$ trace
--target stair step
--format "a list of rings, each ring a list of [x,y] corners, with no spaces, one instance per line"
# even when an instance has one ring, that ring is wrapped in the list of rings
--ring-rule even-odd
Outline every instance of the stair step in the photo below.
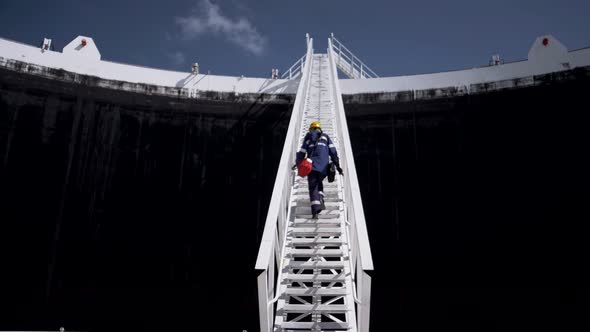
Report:
[[[304,313],[311,312],[332,313],[344,313],[348,312],[348,307],[345,305],[337,305],[307,304],[286,304],[283,308],[284,311],[288,313]]]
[[[287,244],[288,245],[292,247],[295,246],[340,246],[343,244],[343,240],[339,239],[324,239],[298,238],[297,238],[289,240]]]
[[[349,294],[346,288],[316,288],[312,287],[308,288],[300,288],[288,287],[284,293],[288,295],[303,296],[312,296],[316,295],[323,296],[344,296]]]
[[[305,189],[296,189],[293,194],[296,196],[301,196],[301,198],[306,198],[309,200],[310,194],[309,196],[309,192],[306,187]],[[329,198],[339,198],[338,193],[337,191],[331,191],[331,189],[327,189],[329,190],[324,190],[324,199]]]
[[[323,188],[326,189],[330,188],[331,189],[335,189],[339,188],[337,183],[335,182],[330,183],[326,181],[323,185]],[[300,181],[300,182],[295,184],[294,187],[294,188],[299,189],[308,188],[308,184],[307,181]]]
[[[287,241],[287,246],[292,247],[307,247],[328,246],[332,247],[335,246],[340,246],[344,243],[342,239],[334,239],[312,238],[295,238]]]
[[[339,216],[340,212],[337,210],[323,210],[321,211],[320,211],[319,215],[329,216],[333,216],[334,218]],[[297,216],[302,213],[295,212]],[[310,215],[310,219],[311,218],[311,214],[310,213],[306,213]],[[310,209],[309,212],[311,211]]]
[[[331,214],[325,213],[327,211],[323,211],[318,215],[318,219],[336,219],[340,218],[340,212]],[[310,213],[297,213],[297,211],[295,215],[296,219],[312,219],[312,214]]]
[[[324,209],[319,213],[324,212],[324,214],[329,215],[333,214],[336,215],[340,210],[340,206],[326,205]],[[308,206],[295,206],[295,211],[296,215],[299,214],[309,214],[311,210],[311,205],[308,204]]]
[[[340,227],[342,222],[338,219],[295,219],[293,225],[297,227],[305,226],[316,227]]]
[[[337,194],[339,190],[339,188],[327,188],[325,186],[323,192],[326,194]],[[306,185],[305,187],[295,188],[295,193],[309,193],[308,187]]]
[[[285,276],[285,280],[293,281],[306,282],[341,282],[345,281],[346,276],[342,273],[338,274],[288,274]]]
[[[315,269],[313,268],[322,269],[340,269],[344,268],[346,261],[305,261],[307,262],[299,261],[291,261],[289,264],[289,268],[300,269]]]
[[[328,199],[324,199],[324,204],[325,202],[326,207],[334,206],[339,207],[341,204],[341,200],[336,198],[326,198]],[[296,206],[308,207],[312,206],[308,197],[305,198],[297,198],[295,201]]]
[[[342,202],[342,200],[336,196],[334,197],[326,197],[323,199],[327,206],[329,203],[338,204]],[[304,203],[310,204],[309,195],[304,196],[306,197],[297,197],[295,200],[295,204]]]
[[[324,202],[327,203],[339,203],[343,201],[340,197],[339,199],[338,193],[327,193],[324,197]],[[299,203],[301,200],[301,202],[305,202],[310,203],[310,197],[309,193],[294,192],[294,198],[295,202]]]
[[[292,225],[292,229],[311,228],[319,229],[326,228],[340,228],[340,224],[341,223],[338,222],[334,223],[323,223],[319,224],[307,223],[296,224]],[[314,236],[318,235],[323,236],[329,236],[333,234],[331,233],[327,235],[321,234],[315,234],[309,236]],[[298,232],[295,236],[301,236]],[[332,235],[335,236],[340,236],[341,233],[337,235]],[[334,219],[324,219],[327,220],[336,220]]]
[[[326,208],[324,211],[328,210],[332,210],[339,209],[341,204],[339,203],[341,202],[336,202],[326,201],[325,199],[324,203]],[[297,202],[296,207],[299,208],[309,208],[311,207],[311,203],[308,198],[307,200],[303,200],[299,202]]]
[[[331,189],[327,188],[329,189],[324,189],[324,199],[329,198],[327,197],[334,198],[338,198],[338,191],[335,189]],[[297,189],[292,193],[295,195],[299,195],[304,196],[301,198],[307,198],[308,201],[309,199],[309,191],[305,188],[300,188],[302,189]]]
[[[285,329],[305,329],[317,331],[318,329],[323,330],[346,329],[351,328],[347,322],[284,322],[280,325],[284,332],[284,328]],[[302,330],[298,332],[303,332]],[[290,331],[285,331],[286,332]]]
[[[296,257],[312,257],[316,256],[325,257],[342,257],[344,254],[341,249],[293,249],[289,248],[287,251],[287,255],[290,255]]]
[[[308,181],[307,178],[299,178],[297,179],[296,179],[294,184],[294,188],[299,189],[308,189],[309,187]],[[323,188],[326,189],[339,189],[339,186],[337,182],[328,182],[327,178],[325,178],[323,182]]]
[[[340,236],[342,233],[341,228],[337,227],[304,227],[300,228],[291,228],[291,235],[294,236]]]
[[[299,178],[295,184],[294,183],[294,188],[297,189],[308,189],[308,182],[307,178]],[[326,189],[335,189],[333,190],[339,189],[339,188],[336,182],[329,183],[326,178],[323,183],[323,188]]]
[[[295,219],[296,222],[318,222],[333,223],[337,222],[339,223],[342,221],[338,218],[321,218],[322,215],[321,214],[317,217],[319,217],[319,219],[313,219],[312,220],[311,215],[309,215],[302,217],[297,216]]]

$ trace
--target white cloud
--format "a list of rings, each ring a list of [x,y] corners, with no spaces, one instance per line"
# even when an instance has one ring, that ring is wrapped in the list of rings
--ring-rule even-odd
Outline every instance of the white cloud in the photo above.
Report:
[[[185,57],[184,53],[180,52],[181,51],[177,51],[175,52],[169,53],[167,54],[171,62],[175,65],[180,65],[185,64]]]
[[[196,38],[206,33],[213,33],[224,36],[229,41],[256,55],[261,55],[266,48],[266,38],[260,34],[251,22],[246,18],[242,17],[234,19],[224,16],[220,9],[220,7],[209,0],[200,0],[200,10],[199,14],[185,17],[177,17],[176,22],[180,27],[184,38]]]

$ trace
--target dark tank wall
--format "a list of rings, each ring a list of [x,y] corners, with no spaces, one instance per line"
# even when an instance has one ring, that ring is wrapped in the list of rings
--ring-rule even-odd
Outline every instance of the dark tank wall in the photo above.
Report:
[[[590,76],[585,69],[563,75],[535,77],[535,86],[459,96],[452,91],[416,94],[409,93],[344,96],[345,104],[375,266],[372,288],[372,328],[378,331],[413,331],[456,330],[484,331],[577,330],[589,328],[585,316],[590,308],[587,265],[589,251],[590,193],[590,103],[588,99]]]
[[[0,76],[0,170],[1,303],[0,330],[57,330],[62,325],[68,330],[165,329],[237,331],[258,329],[258,310],[254,264],[293,102],[291,96],[221,96],[192,100],[125,92],[45,79],[2,69]]]
[[[292,96],[205,94],[197,100],[184,98],[181,92],[134,85],[126,92],[98,87],[96,78],[76,76],[77,84],[65,82],[68,73],[57,72],[51,79],[0,69],[0,297],[2,301],[1,330],[100,330],[149,328],[230,331],[258,331],[255,260],[292,105]],[[486,92],[491,86],[479,86],[476,94],[466,95],[454,90],[344,96],[375,265],[372,299],[372,331],[483,330],[531,330],[549,326],[556,330],[571,330],[588,308],[587,274],[590,170],[587,148],[590,138],[587,94],[590,86],[587,70],[556,77],[538,77],[535,86]]]

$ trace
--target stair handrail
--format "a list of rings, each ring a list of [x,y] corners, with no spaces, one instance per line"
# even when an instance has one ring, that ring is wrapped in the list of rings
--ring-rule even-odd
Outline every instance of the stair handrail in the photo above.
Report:
[[[280,78],[283,79],[292,79],[296,78],[301,75],[301,70],[303,67],[305,63],[305,59],[307,55],[308,54],[304,54],[301,58],[296,61],[292,66],[281,74]]]
[[[343,195],[345,202],[345,212],[349,242],[351,266],[351,274],[356,287],[353,287],[357,313],[357,328],[359,332],[368,332],[369,328],[371,281],[369,272],[373,270],[373,263],[358,179],[355,166],[351,144],[337,73],[337,68],[332,39],[328,38],[328,53],[331,69],[332,91],[334,103],[336,122],[335,130],[340,140],[339,153],[341,166],[344,172],[343,181]]]
[[[284,242],[291,196],[292,187],[295,177],[291,170],[291,166],[295,164],[295,153],[298,146],[302,123],[307,89],[309,83],[313,51],[313,39],[306,34],[306,41],[307,50],[303,66],[302,73],[295,100],[275,181],[255,268],[259,272],[257,277],[258,289],[260,328],[262,332],[271,332],[273,328],[274,310],[272,310],[274,296],[277,291],[279,281],[275,279],[275,269],[279,268],[282,260],[281,251],[284,246]]]
[[[330,49],[335,53],[333,54],[337,66],[346,74],[351,78],[359,79],[370,78],[378,78],[379,76],[368,66],[363,62],[351,51],[338,40],[335,38],[332,32],[330,39]]]

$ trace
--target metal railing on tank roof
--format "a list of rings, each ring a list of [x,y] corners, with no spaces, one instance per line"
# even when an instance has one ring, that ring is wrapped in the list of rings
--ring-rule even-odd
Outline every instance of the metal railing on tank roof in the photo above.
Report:
[[[354,79],[375,78],[379,77],[376,73],[351,52],[350,50],[334,37],[332,33],[329,44],[329,48],[332,52],[332,56],[338,68],[350,78]]]

